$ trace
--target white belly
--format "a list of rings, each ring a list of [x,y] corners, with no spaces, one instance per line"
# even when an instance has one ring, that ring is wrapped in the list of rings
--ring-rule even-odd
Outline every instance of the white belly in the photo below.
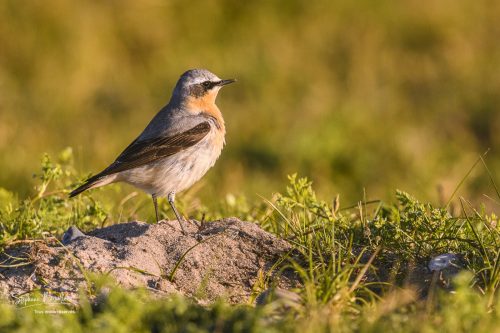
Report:
[[[151,164],[125,171],[119,174],[116,181],[123,181],[135,186],[150,194],[154,194],[157,196],[166,196],[171,192],[180,192],[190,187],[196,182],[214,165],[220,154],[223,147],[224,141],[217,138],[219,134],[216,130],[212,130],[205,138],[195,145],[185,150]]]

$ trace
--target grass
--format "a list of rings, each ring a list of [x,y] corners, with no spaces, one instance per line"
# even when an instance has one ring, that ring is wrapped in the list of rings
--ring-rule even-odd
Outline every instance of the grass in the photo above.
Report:
[[[119,332],[132,330],[139,332],[271,332],[290,331],[297,332],[340,331],[381,332],[392,331],[425,332],[493,332],[500,322],[499,304],[500,266],[500,233],[497,216],[475,207],[462,197],[456,199],[462,209],[452,216],[448,207],[421,202],[406,192],[396,190],[395,203],[360,200],[358,205],[343,207],[341,198],[325,201],[317,196],[310,180],[291,175],[286,190],[254,203],[228,196],[211,215],[201,211],[196,212],[198,218],[234,215],[255,221],[265,229],[291,242],[295,254],[286,255],[275,269],[292,269],[300,278],[303,287],[291,290],[296,296],[286,300],[277,294],[261,306],[246,305],[230,306],[223,300],[207,306],[197,305],[196,298],[171,297],[156,299],[144,290],[124,290],[105,277],[88,274],[87,287],[82,290],[82,297],[77,305],[56,305],[1,302],[0,331],[63,331],[73,332],[95,330]],[[2,189],[0,207],[0,249],[22,242],[58,237],[72,223],[87,231],[118,220],[105,208],[113,202],[103,203],[94,199],[93,191],[69,201],[66,194],[83,178],[75,173],[71,151],[67,148],[54,160],[44,155],[33,197],[21,199],[15,194]],[[452,276],[439,276],[451,284],[453,292],[442,288],[426,267],[430,258],[442,253],[455,253],[462,257],[460,274]],[[265,272],[261,272],[254,288],[255,295],[272,286]],[[103,293],[107,295],[96,305],[87,298]],[[135,210],[122,209],[121,219],[134,216]],[[44,298],[38,291],[28,295],[34,299]],[[20,260],[17,265],[30,264]]]

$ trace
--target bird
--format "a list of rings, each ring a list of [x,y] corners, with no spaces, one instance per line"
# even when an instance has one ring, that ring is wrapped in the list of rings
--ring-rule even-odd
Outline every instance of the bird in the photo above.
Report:
[[[184,234],[183,220],[175,205],[175,197],[176,193],[186,190],[199,180],[213,166],[220,155],[225,144],[225,124],[221,112],[215,103],[219,90],[224,86],[237,81],[233,79],[221,79],[207,69],[190,69],[181,75],[174,88],[170,100],[153,118],[138,137],[104,170],[86,180],[83,184],[72,191],[68,196],[73,197],[87,190],[118,182],[124,182],[134,186],[151,195],[153,201],[157,224],[159,220],[157,198],[166,197]]]

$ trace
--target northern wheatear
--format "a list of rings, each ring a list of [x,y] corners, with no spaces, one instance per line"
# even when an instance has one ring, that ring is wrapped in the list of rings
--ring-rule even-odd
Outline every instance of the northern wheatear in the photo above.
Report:
[[[221,113],[215,103],[216,96],[222,86],[235,82],[234,79],[222,80],[208,70],[202,69],[194,69],[186,72],[181,76],[176,85],[169,103],[159,111],[144,130],[117,158],[114,162],[101,172],[90,178],[82,185],[70,193],[70,198],[88,189],[94,188],[121,181],[136,186],[151,195],[153,200],[157,223],[158,217],[157,197],[167,197],[173,211],[183,231],[182,219],[175,206],[175,193],[187,189],[200,179],[214,164],[220,154],[225,142],[225,124]]]

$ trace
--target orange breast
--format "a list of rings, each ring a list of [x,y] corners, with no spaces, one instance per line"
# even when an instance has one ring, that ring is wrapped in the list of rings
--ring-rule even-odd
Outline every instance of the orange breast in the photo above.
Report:
[[[216,93],[210,93],[212,94],[207,94],[202,97],[198,98],[190,97],[187,103],[188,109],[194,112],[199,112],[204,113],[215,118],[219,125],[219,130],[224,138],[225,132],[225,125],[224,120],[220,111],[218,107],[216,106],[215,101]]]

